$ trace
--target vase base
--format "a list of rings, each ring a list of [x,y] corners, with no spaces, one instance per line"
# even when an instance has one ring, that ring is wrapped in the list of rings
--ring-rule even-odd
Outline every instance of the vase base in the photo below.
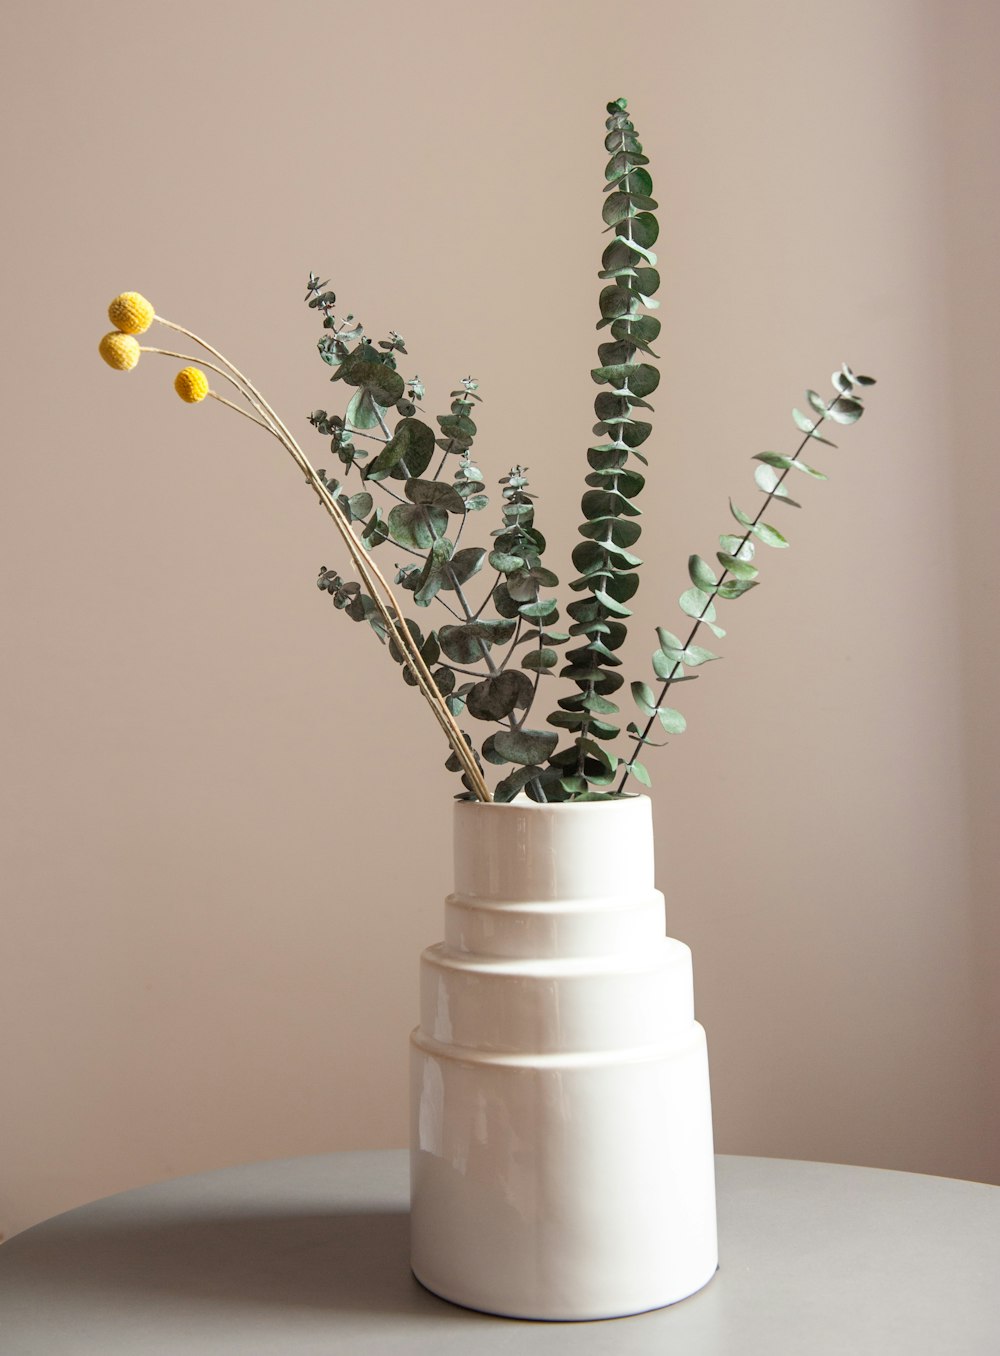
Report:
[[[680,1303],[698,1293],[713,1280],[719,1269],[717,1262],[709,1274],[693,1288],[670,1298],[624,1306],[609,1306],[593,1312],[580,1309],[573,1312],[525,1312],[521,1306],[494,1305],[474,1302],[471,1298],[461,1299],[445,1292],[448,1287],[438,1287],[426,1280],[411,1265],[411,1274],[421,1287],[441,1300],[467,1310],[517,1321],[564,1323],[610,1321],[656,1311]]]

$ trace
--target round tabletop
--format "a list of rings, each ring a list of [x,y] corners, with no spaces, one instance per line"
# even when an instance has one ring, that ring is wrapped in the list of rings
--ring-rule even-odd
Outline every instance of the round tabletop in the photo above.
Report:
[[[81,1207],[27,1230],[0,1247],[0,1346],[5,1356],[46,1356],[126,1353],[130,1356],[281,1356],[486,1354],[491,1352],[710,1356],[846,1356],[995,1356],[1000,1349],[1000,1188],[963,1181],[801,1161],[721,1156],[717,1161],[721,1269],[706,1288],[675,1306],[632,1317],[584,1323],[539,1323],[491,1317],[451,1305],[421,1288],[408,1269],[408,1159],[402,1150],[328,1155],[230,1168],[133,1190]]]

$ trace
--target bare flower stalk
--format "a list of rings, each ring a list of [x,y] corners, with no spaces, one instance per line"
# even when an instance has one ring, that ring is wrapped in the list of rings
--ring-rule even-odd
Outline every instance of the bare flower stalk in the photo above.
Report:
[[[202,363],[228,380],[262,417],[252,414],[213,392],[209,393],[220,402],[241,413],[274,435],[297,464],[335,525],[366,588],[370,593],[390,636],[403,655],[422,695],[427,702],[467,776],[478,799],[489,802],[492,797],[468,743],[440,693],[403,616],[399,602],[384,575],[363,544],[351,530],[349,521],[285,424],[253,384],[218,350],[188,329],[156,314],[155,320],[169,328],[183,334],[215,357],[222,366],[206,362]],[[148,349],[187,361],[187,356],[160,349]]]

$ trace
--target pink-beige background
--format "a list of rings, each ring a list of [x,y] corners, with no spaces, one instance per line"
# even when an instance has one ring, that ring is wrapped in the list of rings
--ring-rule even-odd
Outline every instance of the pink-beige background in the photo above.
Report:
[[[718,1149],[998,1180],[997,797],[996,392],[999,8],[985,0],[532,3],[71,3],[5,5],[4,140],[4,743],[0,1232],[127,1186],[240,1161],[405,1142],[406,1038],[415,1018],[417,951],[437,938],[450,872],[450,779],[436,726],[367,631],[341,617],[313,585],[318,566],[342,562],[328,523],[279,449],[219,406],[184,407],[170,389],[174,365],[148,355],[128,376],[107,370],[95,351],[115,292],[141,289],[162,313],[206,334],[260,382],[322,465],[330,459],[304,415],[334,399],[302,294],[315,268],[376,335],[399,329],[436,414],[466,372],[482,382],[479,458],[492,479],[517,460],[529,466],[556,568],[568,579],[593,399],[605,101],[625,93],[647,150],[661,207],[662,367],[642,551],[646,561],[629,654],[644,670],[657,624],[672,625],[690,551],[710,555],[728,522],[727,495],[752,501],[752,453],[795,445],[789,410],[844,360],[879,377],[866,419],[815,458],[832,476],[783,516],[793,549],[766,554],[762,588],[729,610],[723,660],[683,693],[690,731],[652,760],[659,872],[672,932],[694,947],[698,1012],[709,1033]]]

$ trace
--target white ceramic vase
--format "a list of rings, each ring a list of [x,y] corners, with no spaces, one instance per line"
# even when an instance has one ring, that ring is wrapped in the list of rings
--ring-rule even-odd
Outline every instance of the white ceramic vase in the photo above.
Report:
[[[663,895],[654,888],[651,808],[648,798],[554,805],[455,803],[455,891],[445,902],[445,941],[424,951],[421,962],[421,1021],[412,1036],[412,1271],[429,1290],[466,1307],[525,1319],[578,1320],[620,1316],[672,1304],[705,1286],[717,1268],[713,1143],[705,1035],[694,1019],[690,950],[665,934]]]

